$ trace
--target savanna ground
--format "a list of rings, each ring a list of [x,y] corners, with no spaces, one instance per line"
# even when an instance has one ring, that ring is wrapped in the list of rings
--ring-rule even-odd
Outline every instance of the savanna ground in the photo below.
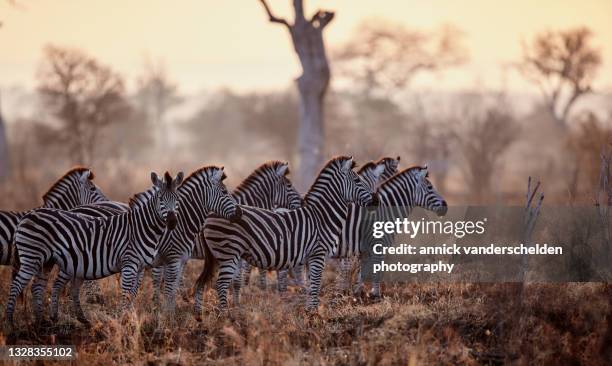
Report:
[[[326,271],[321,306],[317,315],[304,313],[302,299],[297,291],[292,291],[285,300],[270,288],[265,293],[252,285],[243,291],[242,306],[221,314],[215,310],[216,296],[210,289],[206,294],[203,318],[199,323],[193,316],[191,296],[178,298],[177,317],[171,322],[160,316],[152,302],[152,284],[148,275],[135,302],[133,313],[118,317],[118,281],[113,277],[102,282],[105,305],[83,303],[92,325],[89,329],[81,325],[71,316],[67,295],[62,298],[58,325],[37,330],[32,324],[32,313],[19,302],[16,315],[17,331],[11,332],[4,325],[0,342],[10,344],[73,344],[77,346],[79,364],[149,364],[153,365],[202,364],[309,364],[352,365],[385,364],[492,364],[609,365],[610,350],[604,345],[612,344],[608,321],[611,310],[612,286],[593,283],[584,284],[530,285],[524,289],[522,305],[518,300],[520,291],[518,286],[510,284],[400,284],[385,286],[385,298],[378,302],[334,295],[334,273],[331,267]],[[191,263],[187,271],[187,283],[192,284],[202,263]],[[8,293],[10,272],[6,268],[2,274],[1,293]],[[275,284],[270,276],[269,288]],[[0,309],[4,313],[4,302]]]

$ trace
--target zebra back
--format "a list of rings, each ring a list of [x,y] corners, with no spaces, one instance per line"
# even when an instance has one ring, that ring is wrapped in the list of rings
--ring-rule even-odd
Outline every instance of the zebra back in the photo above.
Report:
[[[65,210],[69,210],[80,205],[94,203],[104,201],[108,201],[108,199],[93,182],[94,176],[90,169],[83,167],[76,167],[67,172],[53,184],[49,190],[43,196],[43,207],[48,208],[55,208]]]
[[[43,207],[69,210],[84,204],[97,203],[103,203],[110,206],[115,206],[119,210],[118,203],[109,203],[107,199],[93,182],[94,176],[90,169],[82,167],[75,167],[67,172],[55,182],[43,196]],[[13,240],[17,226],[22,217],[28,212],[0,211],[0,265],[11,265],[13,262],[15,251]],[[123,206],[125,211],[127,206]]]

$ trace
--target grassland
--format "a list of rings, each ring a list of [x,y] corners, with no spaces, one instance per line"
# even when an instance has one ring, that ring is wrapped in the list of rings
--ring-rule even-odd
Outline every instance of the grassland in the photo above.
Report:
[[[346,296],[335,295],[332,268],[325,273],[321,308],[317,314],[304,313],[302,296],[295,290],[283,299],[272,289],[264,292],[252,286],[243,291],[242,305],[223,314],[215,310],[215,294],[210,290],[206,295],[202,322],[193,317],[191,296],[179,297],[176,317],[172,319],[160,315],[152,301],[152,289],[149,275],[135,302],[133,312],[118,316],[118,283],[114,277],[103,281],[102,286],[106,305],[86,304],[85,311],[93,322],[90,328],[83,327],[72,317],[67,295],[62,298],[60,321],[55,325],[37,329],[32,325],[31,311],[20,303],[16,315],[17,331],[3,327],[0,342],[15,344],[76,344],[78,352],[78,363],[87,365],[132,364],[166,365],[191,364],[297,365],[304,364],[335,365],[401,365],[476,364],[610,365],[611,350],[605,346],[612,343],[608,318],[611,312],[612,286],[599,284],[528,285],[520,297],[519,287],[511,284],[455,284],[389,285],[384,288],[385,299],[377,302]],[[191,263],[187,272],[187,283],[192,284],[202,263]],[[1,294],[8,293],[10,272],[6,269],[2,271]],[[4,301],[0,310],[4,312]]]

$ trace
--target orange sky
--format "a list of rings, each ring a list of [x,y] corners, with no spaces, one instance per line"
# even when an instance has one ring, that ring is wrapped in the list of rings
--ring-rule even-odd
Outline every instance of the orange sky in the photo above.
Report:
[[[269,24],[258,0],[175,1],[149,0],[108,0],[104,1],[82,0],[16,0],[20,7],[10,8],[5,0],[0,0],[0,19],[4,24],[0,31],[0,88],[20,84],[29,87],[34,86],[34,75],[44,44],[50,43],[81,48],[123,73],[132,84],[142,67],[146,55],[154,59],[163,58],[169,72],[185,93],[222,86],[243,90],[284,87],[300,71],[286,32],[281,26]],[[466,32],[465,44],[470,53],[470,64],[432,80],[420,82],[425,87],[458,88],[478,86],[497,88],[503,78],[499,66],[516,60],[520,55],[520,40],[531,37],[535,32],[587,24],[596,34],[596,43],[603,51],[604,61],[597,87],[608,89],[612,88],[612,0],[522,0],[506,1],[484,0],[379,0],[341,0],[325,1],[305,0],[306,9],[310,12],[319,7],[336,10],[337,16],[326,32],[328,47],[338,45],[349,37],[359,21],[371,17],[383,18],[420,28],[434,28],[444,23],[454,24]],[[289,0],[268,0],[277,15],[290,16]],[[512,72],[507,78],[509,87],[521,91],[526,85]]]

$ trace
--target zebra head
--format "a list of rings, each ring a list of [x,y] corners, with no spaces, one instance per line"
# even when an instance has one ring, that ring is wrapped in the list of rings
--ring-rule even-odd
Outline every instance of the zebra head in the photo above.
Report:
[[[104,201],[108,201],[108,199],[93,182],[94,176],[90,169],[82,167],[76,167],[67,172],[53,184],[49,190],[43,196],[43,207],[67,210],[83,205]]]
[[[381,164],[384,166],[384,170],[380,178],[380,182],[389,178],[398,173],[398,168],[400,160],[400,156],[395,157],[397,158],[384,157],[378,160],[376,164]]]
[[[273,189],[273,206],[276,208],[286,208],[291,210],[299,208],[302,206],[302,198],[287,176],[289,173],[289,167],[287,162],[282,163],[280,161],[275,167],[274,173],[275,177]]]
[[[205,195],[203,205],[207,211],[211,211],[233,222],[237,222],[242,217],[242,210],[233,197],[229,193],[224,183],[223,182],[226,178],[223,167],[207,167],[200,170],[200,172],[206,173],[203,176],[204,180],[201,182],[204,186]]]
[[[171,230],[175,228],[178,222],[177,218],[178,200],[177,188],[181,183],[183,179],[183,172],[179,172],[174,180],[167,171],[164,175],[163,180],[159,179],[156,173],[152,171],[151,176],[151,180],[156,188],[155,196],[157,201],[157,211],[160,216],[165,222],[167,228]]]
[[[341,166],[339,172],[341,176],[341,188],[342,194],[347,202],[354,203],[360,206],[378,206],[378,198],[376,193],[370,191],[363,180],[353,169],[356,165],[352,157],[348,157],[348,158],[341,160]]]
[[[80,191],[81,201],[83,205],[109,200],[101,191],[93,181],[94,175],[92,171],[88,170],[84,172],[79,176]]]
[[[411,174],[414,180],[413,201],[415,205],[434,212],[439,216],[444,216],[447,212],[448,207],[446,202],[436,190],[428,179],[428,173],[427,166],[419,167],[411,168]]]
[[[363,182],[368,190],[373,194],[376,192],[379,183],[382,175],[386,167],[382,164],[378,164],[373,162],[369,162],[361,167],[358,173]]]

